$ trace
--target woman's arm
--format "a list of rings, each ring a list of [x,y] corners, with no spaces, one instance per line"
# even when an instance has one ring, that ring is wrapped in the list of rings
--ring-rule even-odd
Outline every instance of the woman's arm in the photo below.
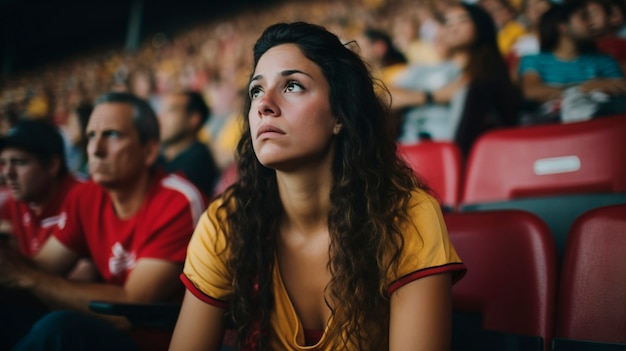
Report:
[[[426,102],[426,96],[424,92],[416,90],[412,90],[391,86],[388,87],[388,88],[392,98],[391,101],[391,109],[395,110],[407,107],[411,107],[424,105]]]
[[[391,106],[392,110],[408,107],[412,107],[425,105],[427,102],[427,97],[425,91],[412,90],[391,86],[389,88],[392,98]],[[463,75],[457,79],[436,90],[431,92],[432,96],[432,102],[438,104],[447,104],[453,99],[456,93],[468,83],[468,79]]]
[[[184,299],[169,348],[170,351],[215,351],[219,350],[222,343],[224,324],[223,326],[224,310],[206,303],[199,299],[187,290]]]
[[[389,351],[441,351],[450,349],[451,329],[451,312],[452,308],[451,295],[451,273],[442,273],[421,278],[409,283],[395,291],[391,296],[390,337]]]

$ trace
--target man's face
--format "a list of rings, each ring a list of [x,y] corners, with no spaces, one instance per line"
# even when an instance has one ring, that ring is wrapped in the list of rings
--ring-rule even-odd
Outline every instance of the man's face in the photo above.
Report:
[[[592,36],[598,36],[603,35],[610,29],[609,20],[609,16],[606,12],[603,6],[598,3],[593,2],[589,2],[586,6],[587,13],[589,26]]]
[[[47,193],[50,189],[54,176],[54,172],[53,165],[44,166],[32,153],[20,149],[8,147],[3,150],[0,154],[0,167],[7,186],[15,199],[19,201],[36,203],[47,198]]]
[[[572,14],[567,24],[567,34],[576,42],[585,42],[591,40],[591,35],[589,25],[589,17],[588,13],[585,8],[582,8]]]
[[[161,104],[161,109],[158,117],[160,126],[161,136],[160,134],[161,142],[166,146],[175,143],[186,137],[190,132],[189,117],[186,112],[187,96],[180,94],[169,94],[164,97]]]
[[[96,106],[90,118],[86,129],[88,140],[87,151],[88,155],[89,171],[93,180],[106,188],[117,188],[131,186],[143,173],[147,172],[152,162],[149,147],[149,143],[142,145],[137,131],[132,121],[133,115],[133,109],[130,105],[123,103],[103,103]]]

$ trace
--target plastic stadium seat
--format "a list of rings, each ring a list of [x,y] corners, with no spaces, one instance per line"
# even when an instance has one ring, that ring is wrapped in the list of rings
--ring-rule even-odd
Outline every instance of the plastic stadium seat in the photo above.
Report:
[[[558,298],[556,330],[555,351],[580,349],[591,350],[626,350],[626,204],[603,207],[589,211],[576,220],[567,241]],[[582,345],[587,348],[576,347],[576,345]]]
[[[583,122],[502,129],[486,133],[475,144],[468,159],[460,205],[461,211],[504,209],[523,209],[539,215],[549,226],[555,238],[558,252],[562,255],[567,234],[574,220],[583,213],[593,208],[626,202],[626,115],[601,118]]]
[[[546,224],[538,217],[529,212],[516,210],[462,213],[448,213],[444,215],[450,238],[468,270],[464,278],[453,286],[453,303],[455,315],[453,331],[453,350],[495,350],[499,351],[514,350],[548,350],[553,331],[554,311],[557,278],[555,245]]]
[[[462,203],[476,203],[507,200],[517,198],[578,193],[599,193],[626,192],[626,115],[568,124],[560,124],[502,129],[486,133],[476,143],[469,156],[462,199]]]
[[[461,153],[457,145],[451,142],[426,141],[415,144],[409,145],[398,144],[398,153],[418,175],[422,177],[432,189],[442,205],[447,209],[455,209],[458,204],[461,183],[462,165],[462,160]]]

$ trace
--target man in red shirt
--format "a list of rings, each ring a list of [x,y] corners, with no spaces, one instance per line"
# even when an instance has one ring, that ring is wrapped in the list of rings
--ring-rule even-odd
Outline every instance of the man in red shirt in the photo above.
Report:
[[[0,232],[7,234],[5,245],[29,259],[35,255],[53,232],[60,217],[65,199],[70,190],[81,185],[67,170],[63,142],[62,138],[55,126],[40,120],[23,119],[16,122],[4,137],[0,138],[0,166],[4,189],[8,195],[0,210]],[[0,300],[13,305],[27,307],[30,311],[21,311],[21,318],[26,319],[28,315],[33,322],[45,309],[31,295],[9,289],[0,288]],[[89,259],[82,259],[67,277],[76,280],[94,280],[98,276]],[[3,340],[12,340],[15,334],[3,336]]]
[[[39,120],[20,120],[11,128],[6,136],[0,139],[0,165],[6,186],[10,196],[0,209],[0,227],[4,233],[11,234],[13,243],[25,257],[32,258],[38,251],[52,233],[59,219],[65,196],[78,182],[68,171],[66,164],[62,137],[53,125]]]
[[[15,350],[71,350],[76,348],[94,350],[136,350],[140,347],[126,332],[131,324],[122,317],[107,317],[105,322],[89,315],[88,301],[101,300],[123,303],[146,303],[179,301],[184,290],[178,279],[186,253],[186,248],[196,223],[206,206],[205,199],[191,183],[179,176],[160,173],[153,166],[159,152],[159,126],[155,115],[148,103],[130,94],[109,92],[98,99],[87,127],[89,171],[93,182],[70,193],[54,233],[33,259],[35,267],[0,254],[0,284],[12,286],[29,291],[55,309],[69,310],[50,313],[38,321],[27,335],[16,345]],[[83,283],[68,280],[62,277],[78,259],[85,256],[91,257],[104,282],[98,283]]]

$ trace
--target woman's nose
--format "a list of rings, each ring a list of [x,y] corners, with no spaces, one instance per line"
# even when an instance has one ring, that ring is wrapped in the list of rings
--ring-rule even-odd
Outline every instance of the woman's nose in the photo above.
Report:
[[[280,115],[280,109],[277,104],[275,94],[271,91],[266,91],[263,96],[259,98],[257,106],[258,114],[259,117],[270,116],[274,117]]]

